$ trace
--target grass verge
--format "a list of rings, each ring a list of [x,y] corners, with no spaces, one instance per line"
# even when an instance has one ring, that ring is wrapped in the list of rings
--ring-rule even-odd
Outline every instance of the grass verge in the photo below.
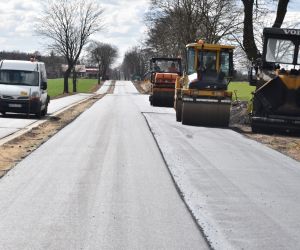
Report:
[[[236,100],[236,98],[239,100],[243,101],[247,101],[251,100],[252,96],[251,92],[252,93],[255,89],[255,86],[250,86],[248,82],[231,82],[228,86],[228,90],[233,92],[233,100]]]
[[[49,93],[51,99],[55,98],[62,95],[63,93],[63,86],[64,88],[63,78],[58,78],[56,79],[48,79],[48,95]],[[89,93],[94,92],[94,90],[99,86],[97,83],[97,79],[83,79],[79,78],[78,80],[77,78],[77,92],[84,93]],[[72,79],[69,79],[69,94],[73,94],[73,86]]]

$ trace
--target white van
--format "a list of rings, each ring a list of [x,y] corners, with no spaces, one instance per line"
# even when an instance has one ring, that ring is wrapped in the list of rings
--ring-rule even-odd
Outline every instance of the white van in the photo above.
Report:
[[[44,62],[30,61],[8,60],[2,60],[0,63],[0,112],[4,115],[8,112],[16,113],[35,114],[39,118],[46,115],[50,98],[47,93],[47,77]]]

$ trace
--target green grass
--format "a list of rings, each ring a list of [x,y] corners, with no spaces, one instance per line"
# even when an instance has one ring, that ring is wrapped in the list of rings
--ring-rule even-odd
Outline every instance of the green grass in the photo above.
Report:
[[[63,78],[59,78],[57,79],[48,79],[48,93],[52,99],[53,98],[56,97],[62,94],[63,94]],[[97,79],[77,79],[77,92],[84,93],[91,93],[97,84]],[[72,94],[73,88],[72,79],[69,79],[69,93]]]
[[[250,86],[248,82],[231,82],[228,87],[228,91],[229,90],[233,92],[233,100],[237,99],[236,98],[234,92],[236,92],[237,98],[240,100],[245,101],[249,101],[252,97],[251,91],[252,93],[255,89],[255,86]]]

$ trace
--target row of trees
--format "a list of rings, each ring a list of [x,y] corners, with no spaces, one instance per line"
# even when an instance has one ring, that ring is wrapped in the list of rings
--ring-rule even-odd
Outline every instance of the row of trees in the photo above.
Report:
[[[4,59],[15,60],[29,60],[30,57],[34,56],[45,63],[47,70],[47,74],[48,78],[56,78],[61,77],[63,73],[61,65],[66,63],[65,59],[63,56],[59,56],[54,53],[54,51],[51,51],[50,55],[44,55],[42,56],[40,52],[36,51],[32,54],[33,53],[28,53],[16,51],[9,51],[11,52],[5,51],[1,51],[0,54],[0,60]]]
[[[140,49],[134,48],[129,50],[125,55],[122,66],[126,76],[134,75],[138,74],[142,75],[144,71],[139,71],[141,62],[145,62],[152,56],[178,57],[185,58],[185,45],[200,38],[209,43],[227,43],[236,45],[238,47],[236,56],[240,61],[245,60],[252,60],[257,58],[261,55],[259,49],[262,41],[261,36],[261,32],[263,25],[263,18],[271,13],[268,6],[277,4],[277,9],[276,16],[273,27],[281,27],[286,13],[289,0],[189,0],[151,0],[150,9],[145,18],[148,30],[145,40]]]

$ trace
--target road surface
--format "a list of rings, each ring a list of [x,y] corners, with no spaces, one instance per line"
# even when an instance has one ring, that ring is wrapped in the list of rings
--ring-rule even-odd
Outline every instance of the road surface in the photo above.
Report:
[[[117,82],[114,94],[105,97],[19,164],[0,181],[0,242],[4,249],[204,249],[208,247],[206,242],[215,249],[300,249],[300,163],[258,143],[248,139],[229,129],[225,129],[185,126],[175,121],[174,109],[151,107],[147,96],[138,94],[131,82]],[[187,209],[188,207],[202,231],[200,231]],[[183,202],[180,195],[184,197],[187,207]]]
[[[172,174],[187,203],[214,249],[300,249],[300,163],[259,143],[251,140],[229,129],[210,128],[185,126],[175,121],[175,114],[161,114],[154,112],[145,112],[144,114],[156,140],[162,152]]]
[[[130,82],[117,82],[114,94],[106,96],[26,158],[0,180],[0,245],[2,249],[208,249],[206,241],[177,191],[156,143],[140,110],[140,97]],[[156,109],[163,114],[171,109]]]

